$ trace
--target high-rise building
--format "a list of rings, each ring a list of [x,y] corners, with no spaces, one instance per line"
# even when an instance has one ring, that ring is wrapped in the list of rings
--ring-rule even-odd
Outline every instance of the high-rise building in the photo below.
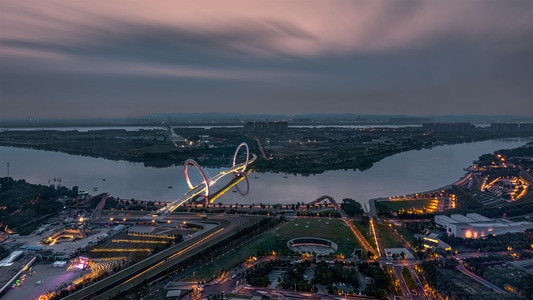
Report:
[[[287,132],[288,127],[288,123],[286,122],[281,121],[279,122],[247,122],[244,126],[244,130],[248,132],[265,133],[273,133],[282,134]]]

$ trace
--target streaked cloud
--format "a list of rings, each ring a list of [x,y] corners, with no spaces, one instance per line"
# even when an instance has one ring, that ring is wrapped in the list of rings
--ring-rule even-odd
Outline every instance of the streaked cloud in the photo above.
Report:
[[[41,99],[38,103],[57,103],[57,107],[84,106],[83,101],[114,101],[116,106],[137,105],[131,112],[114,111],[114,115],[149,113],[172,109],[167,100],[159,103],[154,99],[180,97],[182,112],[197,112],[196,107],[186,101],[192,99],[217,111],[229,111],[225,103],[258,103],[239,107],[237,112],[294,113],[317,112],[392,113],[427,115],[457,113],[494,113],[525,114],[533,91],[533,3],[529,0],[511,0],[432,1],[426,0],[375,1],[92,1],[2,1],[0,6],[0,58],[3,74],[2,118],[40,114],[39,105],[30,105],[35,98]],[[142,104],[140,86],[154,94],[149,107]],[[32,93],[31,86],[42,86],[42,81],[57,88],[50,90]],[[157,79],[176,80],[161,90]],[[83,81],[100,88],[84,89]],[[112,99],[97,91],[105,91],[114,95]],[[27,108],[16,107],[18,103],[29,103]]]

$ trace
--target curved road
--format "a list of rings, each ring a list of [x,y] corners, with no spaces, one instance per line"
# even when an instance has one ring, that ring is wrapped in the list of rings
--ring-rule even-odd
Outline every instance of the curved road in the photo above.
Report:
[[[459,264],[457,267],[458,270],[467,276],[485,286],[488,287],[501,294],[508,294],[506,291],[491,283],[479,276],[473,273],[466,269],[462,261],[461,260]]]

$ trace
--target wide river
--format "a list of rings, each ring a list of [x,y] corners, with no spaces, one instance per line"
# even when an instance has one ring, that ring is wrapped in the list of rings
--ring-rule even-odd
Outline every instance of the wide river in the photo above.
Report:
[[[429,149],[404,152],[384,159],[365,171],[330,171],[317,175],[305,176],[276,173],[260,173],[252,172],[248,176],[248,194],[244,196],[236,192],[228,192],[217,199],[217,202],[246,204],[251,203],[285,203],[308,202],[322,195],[329,195],[338,200],[345,198],[352,198],[364,204],[370,199],[428,191],[445,186],[456,181],[465,174],[463,168],[467,167],[482,154],[491,153],[497,150],[519,147],[533,140],[533,138],[510,138],[462,144],[440,146]],[[69,187],[76,186],[93,194],[101,192],[110,192],[112,196],[131,199],[162,201],[173,201],[188,190],[182,166],[163,168],[146,167],[142,164],[71,155],[62,153],[18,148],[0,147],[0,176],[6,176],[9,162],[9,173],[11,177],[38,184],[60,184]],[[198,172],[193,167],[189,171],[193,184],[200,183]],[[213,176],[223,169],[207,169],[208,173]],[[215,187],[222,187],[230,178],[218,181]],[[247,190],[246,181],[238,184],[240,190]]]

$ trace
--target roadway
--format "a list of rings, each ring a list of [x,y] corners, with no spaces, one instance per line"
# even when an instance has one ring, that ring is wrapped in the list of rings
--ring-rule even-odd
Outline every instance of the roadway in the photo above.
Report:
[[[415,281],[416,287],[414,291],[410,291],[411,297],[414,300],[418,300],[427,299],[423,285],[420,280],[417,273],[415,271],[413,267],[414,263],[409,263],[408,262],[407,267],[414,281]]]
[[[458,266],[457,265],[457,269],[465,275],[485,286],[492,289],[493,290],[498,293],[502,294],[507,295],[508,293],[502,289],[486,280],[479,276],[473,273],[466,269],[462,260],[460,260],[460,262]]]
[[[399,282],[400,287],[401,291],[402,294],[399,296],[403,296],[403,299],[411,299],[410,294],[409,288],[408,288],[406,283],[402,275],[402,270],[403,266],[399,265],[396,265],[393,267],[394,273]]]
[[[392,265],[395,274],[399,281],[401,290],[403,295],[403,299],[420,300],[427,300],[428,298],[425,293],[423,285],[420,280],[413,267],[416,264],[420,261],[404,261],[402,262],[396,262]],[[416,285],[414,289],[409,289],[405,279],[402,273],[403,267],[407,267],[408,270]]]
[[[150,256],[144,260],[136,264],[109,276],[87,287],[70,295],[63,299],[109,299],[116,295],[137,285],[141,284],[144,280],[155,277],[183,261],[189,257],[202,251],[216,242],[231,235],[239,228],[241,228],[242,218],[230,218],[231,222],[221,222],[219,225],[176,245]]]
[[[106,203],[106,200],[109,198],[110,194],[111,193],[106,193],[102,198],[101,200],[93,212],[91,218],[99,218],[101,217],[101,213]]]
[[[182,253],[187,250],[192,246],[204,242],[204,234],[192,238],[182,243],[172,246],[169,248],[151,256],[140,262],[107,277],[95,283],[64,298],[65,299],[96,299],[95,296],[99,299],[106,299],[111,296],[110,289],[116,292],[115,286],[119,286],[126,290],[133,286],[134,282],[124,288],[124,284],[128,279],[143,273],[149,268],[155,265],[159,265],[168,259],[173,258],[176,253]],[[220,233],[221,228],[214,228],[207,232],[206,232],[210,238],[215,234]],[[165,269],[170,267],[166,264]]]

